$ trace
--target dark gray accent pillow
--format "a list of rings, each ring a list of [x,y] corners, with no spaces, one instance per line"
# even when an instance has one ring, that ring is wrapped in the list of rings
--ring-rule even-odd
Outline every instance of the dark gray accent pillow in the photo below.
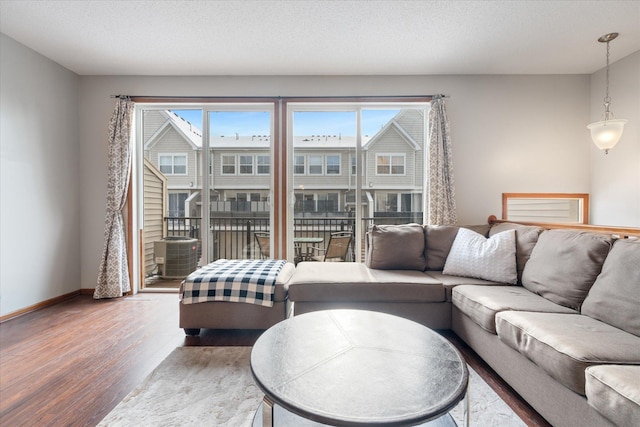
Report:
[[[499,223],[493,226],[492,226],[489,232],[489,237],[504,231],[515,229],[516,231],[516,260],[518,283],[522,283],[522,275],[525,266],[537,241],[540,234],[543,230],[542,228],[535,226],[529,226],[512,223]]]
[[[613,239],[607,235],[569,230],[545,230],[540,235],[523,272],[522,283],[525,288],[557,304],[578,310],[583,302],[601,270],[603,264],[612,245]]]
[[[640,337],[640,241],[632,241],[624,239],[615,242],[603,265],[602,271],[596,280],[582,306],[581,313]]]
[[[375,225],[370,228],[369,233],[369,248],[368,255],[365,262],[367,267],[375,269],[396,270],[417,270],[424,271],[426,263],[425,259],[424,250],[425,241],[423,227],[418,224],[404,224],[400,225]]]
[[[452,245],[456,237],[459,227],[457,226],[424,226],[425,246],[426,270],[439,271],[443,270],[445,264]]]

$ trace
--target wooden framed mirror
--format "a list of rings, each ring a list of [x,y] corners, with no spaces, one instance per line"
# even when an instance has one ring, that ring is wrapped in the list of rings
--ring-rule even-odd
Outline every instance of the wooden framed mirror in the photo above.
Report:
[[[589,219],[588,213],[589,205],[589,193],[502,193],[502,219],[506,220],[530,222],[564,223],[570,223],[587,224]]]

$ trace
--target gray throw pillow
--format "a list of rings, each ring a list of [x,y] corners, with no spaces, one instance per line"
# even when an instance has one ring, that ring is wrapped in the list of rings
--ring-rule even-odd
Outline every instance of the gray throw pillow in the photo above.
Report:
[[[418,224],[404,224],[402,225],[375,225],[370,228],[369,233],[369,249],[366,258],[366,263],[367,267],[375,269],[396,270],[417,270],[424,271],[426,263],[424,252],[425,241],[423,227]]]
[[[459,227],[457,226],[425,226],[425,248],[426,270],[439,271],[443,270],[444,266],[452,245],[456,237]]]
[[[493,226],[492,226],[489,232],[489,237],[504,231],[511,230],[516,230],[516,257],[518,282],[522,284],[522,275],[525,266],[530,257],[532,251],[538,240],[538,238],[543,229],[536,226],[529,226],[513,223],[499,223]]]
[[[626,331],[640,337],[640,241],[632,241],[624,239],[615,242],[603,265],[602,271],[596,280],[582,306],[582,314],[604,322],[610,325]]]
[[[522,279],[522,283],[525,288],[557,304],[578,310],[583,302],[601,270],[603,264],[612,245],[613,239],[607,235],[569,230],[546,230],[541,233],[528,261],[524,268]]]

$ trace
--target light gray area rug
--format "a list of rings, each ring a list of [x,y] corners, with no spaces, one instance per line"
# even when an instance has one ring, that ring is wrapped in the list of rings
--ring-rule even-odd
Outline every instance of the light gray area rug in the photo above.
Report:
[[[251,426],[255,411],[262,399],[262,394],[253,381],[250,370],[250,347],[178,347],[135,389],[100,422],[100,427],[131,426],[143,427],[150,426],[213,426],[236,427]],[[526,426],[521,420],[473,370],[470,368],[470,386],[469,390],[471,426],[519,427]],[[451,412],[458,425],[462,425],[463,411],[462,402]]]

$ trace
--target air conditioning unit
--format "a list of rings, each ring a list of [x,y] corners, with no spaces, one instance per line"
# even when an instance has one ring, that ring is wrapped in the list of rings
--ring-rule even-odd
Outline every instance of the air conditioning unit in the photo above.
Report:
[[[187,237],[168,237],[154,242],[154,261],[160,268],[160,277],[170,279],[177,279],[184,278],[197,269],[198,255],[197,257],[198,240]]]

